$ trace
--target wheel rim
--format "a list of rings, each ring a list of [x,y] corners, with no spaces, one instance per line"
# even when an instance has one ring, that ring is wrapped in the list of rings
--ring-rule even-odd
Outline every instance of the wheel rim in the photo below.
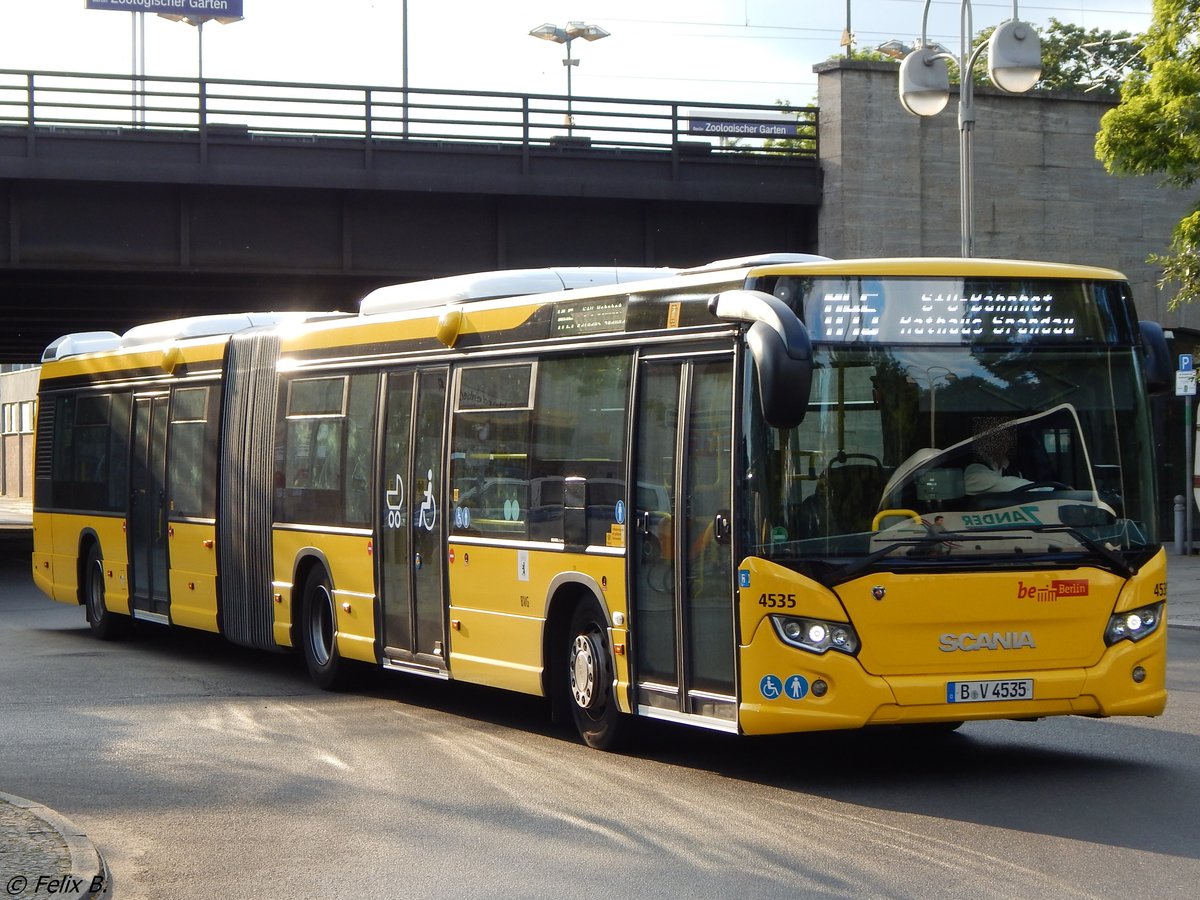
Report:
[[[100,622],[105,613],[104,596],[103,567],[98,559],[91,570],[87,591],[88,611],[92,622]]]
[[[582,709],[590,710],[596,697],[597,682],[596,673],[597,651],[593,642],[588,635],[581,634],[576,636],[571,649],[571,655],[569,668],[572,694],[577,705]]]
[[[311,599],[309,621],[309,643],[315,662],[320,666],[326,666],[332,657],[333,635],[333,615],[332,598],[327,587],[320,584],[314,591]]]

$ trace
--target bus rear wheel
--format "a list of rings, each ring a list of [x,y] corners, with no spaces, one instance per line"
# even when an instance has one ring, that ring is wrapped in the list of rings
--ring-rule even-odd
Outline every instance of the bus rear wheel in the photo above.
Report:
[[[347,664],[339,655],[336,642],[336,619],[330,578],[319,565],[311,571],[304,582],[300,628],[300,638],[302,650],[310,677],[317,686],[325,690],[337,690],[344,686],[347,680]]]
[[[101,552],[98,545],[94,544],[89,549],[83,573],[85,612],[92,634],[100,640],[111,641],[123,637],[129,629],[130,621],[128,617],[108,610],[105,604],[105,576]]]
[[[606,750],[616,749],[628,738],[631,727],[630,718],[619,710],[615,696],[611,649],[606,624],[593,604],[585,604],[576,608],[567,634],[566,671],[565,683],[572,715],[577,731],[588,746]]]

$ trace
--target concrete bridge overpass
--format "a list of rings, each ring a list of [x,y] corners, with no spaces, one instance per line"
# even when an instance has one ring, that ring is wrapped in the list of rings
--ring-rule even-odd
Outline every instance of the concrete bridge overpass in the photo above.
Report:
[[[122,329],[137,322],[223,310],[261,308],[352,308],[358,296],[379,284],[482,269],[560,264],[686,265],[763,250],[815,251],[821,187],[817,155],[817,111],[806,107],[782,117],[778,108],[574,97],[569,121],[563,96],[170,78],[133,80],[126,76],[0,70],[0,361],[33,361],[48,342],[67,330]],[[755,122],[772,122],[783,135],[772,140],[751,133]]]

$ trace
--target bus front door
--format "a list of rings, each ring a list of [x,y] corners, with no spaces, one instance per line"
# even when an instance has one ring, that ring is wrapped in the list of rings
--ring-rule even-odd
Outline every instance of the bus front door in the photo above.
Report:
[[[166,445],[168,414],[168,395],[135,396],[128,521],[131,608],[135,617],[167,622],[169,605],[166,491]]]
[[[637,403],[633,561],[633,619],[630,638],[635,648],[638,709],[642,714],[664,718],[687,718],[723,730],[736,730],[734,596],[731,521],[732,498],[733,368],[731,355],[718,354],[687,359],[649,359],[641,362]]]
[[[445,674],[444,517],[441,505],[443,474],[445,414],[448,372],[444,367],[430,370],[392,372],[387,376],[384,442],[382,457],[380,521],[378,547],[383,665],[430,674]]]

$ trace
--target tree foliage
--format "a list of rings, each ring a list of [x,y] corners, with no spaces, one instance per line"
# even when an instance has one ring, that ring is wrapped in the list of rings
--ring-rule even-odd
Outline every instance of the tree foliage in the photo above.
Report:
[[[1120,104],[1103,116],[1095,151],[1110,173],[1123,174],[1161,174],[1168,184],[1187,188],[1200,179],[1200,0],[1154,0],[1152,25],[1145,37],[1148,72],[1134,73],[1122,87]],[[1163,267],[1162,285],[1176,283],[1180,289],[1170,307],[1200,298],[1200,206],[1175,227],[1169,254],[1152,256],[1150,261]]]
[[[808,113],[797,110],[787,101],[778,98],[775,102],[783,113],[794,115],[800,132],[797,136],[781,138],[768,138],[764,140],[763,147],[769,151],[800,155],[812,155],[816,150],[816,136],[811,117]]]
[[[1049,26],[1038,35],[1041,39],[1043,72],[1034,89],[1117,93],[1122,83],[1134,73],[1147,71],[1143,39],[1125,31],[1087,29],[1051,18]],[[873,49],[854,48],[849,55],[850,59],[870,61],[894,61],[894,57]],[[978,55],[973,71],[976,84],[988,84],[987,53],[983,51]],[[988,41],[995,29],[992,25],[976,35],[970,47],[977,48]],[[950,82],[957,84],[959,79],[957,65],[950,63]],[[951,46],[950,51],[957,56],[960,48]],[[845,54],[839,53],[829,59],[845,58]]]
[[[1042,75],[1033,89],[1117,94],[1122,83],[1134,73],[1147,71],[1143,40],[1127,31],[1090,30],[1051,18],[1049,26],[1038,34],[1041,40]],[[986,50],[978,56],[973,72],[977,84],[988,84]],[[972,46],[977,47],[989,38],[996,28],[990,27],[981,31]],[[957,78],[952,65],[952,81]]]
[[[1146,72],[1148,68],[1144,55],[1144,40],[1125,31],[1112,32],[1093,28],[1089,30],[1051,18],[1050,25],[1042,37],[1043,72],[1035,89],[1078,91],[1098,91],[1117,94],[1122,83],[1135,73]]]

